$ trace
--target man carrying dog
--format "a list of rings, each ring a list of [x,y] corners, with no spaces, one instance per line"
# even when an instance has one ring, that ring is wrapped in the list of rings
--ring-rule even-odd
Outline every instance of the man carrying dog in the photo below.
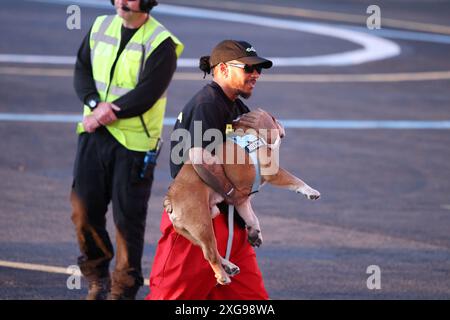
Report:
[[[251,186],[247,189],[238,189],[229,180],[224,173],[223,167],[215,156],[205,149],[211,142],[196,138],[195,135],[203,135],[208,129],[216,129],[222,132],[223,139],[225,139],[226,131],[232,127],[233,120],[240,117],[242,122],[253,128],[275,129],[271,116],[261,110],[253,116],[246,115],[250,110],[238,97],[242,97],[246,99],[250,97],[263,68],[269,68],[273,65],[271,61],[258,56],[252,45],[244,41],[224,40],[213,49],[211,56],[200,58],[200,69],[206,73],[212,72],[214,80],[201,89],[187,104],[179,115],[173,130],[184,129],[190,133],[191,143],[182,157],[191,161],[200,177],[211,187],[225,198],[227,203],[235,205],[245,201],[251,190]],[[223,286],[217,285],[212,269],[203,256],[202,249],[176,233],[165,209],[162,216],[161,227],[162,235],[158,243],[150,278],[150,292],[146,299],[269,299],[256,259],[255,252],[248,242],[245,225],[240,217],[235,213],[234,232],[230,260],[240,267],[240,273],[234,277],[230,285]],[[220,214],[213,221],[218,250],[224,257],[228,238],[227,214]],[[176,146],[181,142],[172,140],[171,164],[171,174],[174,179],[183,165],[174,162]],[[225,202],[218,206],[222,213],[228,213],[228,207]],[[192,160],[200,158],[214,160],[200,163]],[[201,125],[201,131],[195,129],[197,120]]]
[[[134,299],[138,290],[143,283],[141,267],[147,211],[160,136],[162,131],[164,112],[167,98],[165,93],[175,71],[177,58],[183,50],[183,44],[148,13],[158,2],[153,0],[111,0],[118,15],[98,17],[80,47],[75,68],[74,84],[77,94],[84,105],[83,122],[78,124],[79,137],[71,196],[73,211],[72,219],[76,229],[81,255],[78,259],[78,265],[90,284],[87,299]],[[111,282],[109,265],[114,255],[113,246],[106,230],[106,211],[111,201],[116,231],[116,263]]]

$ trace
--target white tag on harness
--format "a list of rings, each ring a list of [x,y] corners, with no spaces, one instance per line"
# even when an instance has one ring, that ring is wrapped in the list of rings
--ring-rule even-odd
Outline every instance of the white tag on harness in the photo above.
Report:
[[[252,142],[247,145],[246,148],[247,152],[250,153],[265,145],[267,145],[266,144],[263,139],[259,139],[257,140]]]

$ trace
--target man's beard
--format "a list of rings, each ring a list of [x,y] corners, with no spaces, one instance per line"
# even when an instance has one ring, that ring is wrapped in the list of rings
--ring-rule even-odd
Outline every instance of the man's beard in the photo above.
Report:
[[[238,90],[238,95],[245,99],[248,99],[252,94],[251,90],[250,92],[245,92],[241,90]]]

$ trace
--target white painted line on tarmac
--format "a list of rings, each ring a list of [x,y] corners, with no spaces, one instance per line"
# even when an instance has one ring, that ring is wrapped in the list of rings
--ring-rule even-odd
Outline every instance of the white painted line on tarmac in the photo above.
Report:
[[[0,260],[0,267],[16,269],[32,271],[36,271],[49,273],[62,274],[73,275],[73,273],[70,269],[62,267],[46,265],[29,263],[17,262],[10,261]],[[150,280],[146,279],[144,281],[144,285],[149,286],[149,281]]]
[[[450,79],[450,71],[436,71],[434,72],[422,72],[388,73],[360,74],[264,74],[257,80],[263,82],[280,82],[303,83],[340,83],[363,82],[397,82],[420,81],[442,80],[446,80]]]
[[[434,121],[420,121],[398,120],[317,120],[295,119],[279,119],[285,128],[302,129],[441,129],[450,129],[450,120]],[[82,116],[78,114],[27,114],[5,113],[0,113],[0,121],[27,122],[62,123],[76,123],[82,120]],[[162,123],[166,126],[174,126],[176,118],[172,117],[166,117]]]
[[[279,74],[265,73],[259,78],[258,82],[315,83],[340,83],[363,82],[394,82],[417,81],[446,80],[450,79],[450,71],[434,71],[430,72],[415,72],[393,73],[356,74]],[[73,70],[66,68],[41,68],[19,67],[0,67],[0,74],[7,75],[50,77],[73,77]],[[208,81],[209,77],[205,80],[200,72],[175,72],[173,79],[175,81]]]
[[[326,37],[332,37],[352,42],[363,48],[340,53],[308,57],[268,57],[274,62],[274,66],[278,67],[299,66],[342,66],[355,65],[394,57],[400,54],[401,50],[397,44],[389,40],[361,32],[324,24],[309,22],[302,22],[291,20],[258,16],[248,14],[236,13],[165,4],[161,4],[155,8],[155,12],[170,15],[192,18],[212,20],[218,20],[244,24],[250,24],[268,28],[273,28],[310,33]],[[43,2],[65,4],[80,4],[103,8],[112,8],[110,3],[81,0],[38,0],[38,2]],[[198,59],[186,59],[182,58],[178,60],[178,67],[198,67]]]
[[[74,70],[67,68],[45,68],[23,67],[11,67],[0,67],[0,74],[7,75],[31,76],[38,76],[43,77],[41,76],[62,77],[72,77],[74,74]]]
[[[433,34],[421,32],[417,32],[396,30],[383,28],[381,29],[370,30],[366,28],[346,25],[338,25],[341,27],[346,29],[355,30],[372,34],[378,36],[386,38],[415,41],[436,43],[445,44],[450,44],[450,36],[448,35]]]
[[[196,0],[190,0],[189,5],[195,5],[217,9],[233,10],[241,12],[250,12],[262,14],[277,15],[315,19],[353,23],[360,25],[365,25],[367,17],[364,10],[361,15],[320,10],[316,10],[297,7],[282,6],[266,4],[259,4],[256,6],[251,3],[232,1],[218,1]],[[413,21],[394,19],[383,17],[382,20],[383,30],[385,26],[396,28],[406,29],[425,32],[450,34],[450,26]]]
[[[64,274],[71,274],[67,269],[67,268],[52,266],[37,264],[28,263],[16,262],[0,260],[0,267],[19,269],[33,271],[37,271],[53,273]]]
[[[361,120],[280,120],[285,127],[286,128],[331,129],[450,129],[450,121],[418,121],[396,120],[371,120],[367,121]]]
[[[43,55],[19,54],[0,54],[0,62],[5,63],[10,63],[33,64],[46,64],[67,65],[74,65],[76,60],[74,56],[65,56]]]
[[[274,66],[315,66],[319,65],[338,66],[342,66],[360,64],[394,57],[400,54],[401,51],[399,46],[391,41],[367,34],[356,32],[322,24],[309,22],[301,22],[284,19],[280,19],[257,16],[253,15],[211,10],[169,5],[165,5],[160,7],[160,12],[181,16],[192,17],[200,19],[210,19],[235,22],[236,23],[246,23],[266,27],[305,32],[323,36],[337,38],[345,41],[349,41],[361,46],[363,48],[347,52],[310,57],[301,57],[281,58],[275,57],[269,58],[274,61]]]
[[[58,123],[76,123],[82,120],[82,114],[71,114],[73,115],[65,114],[26,114],[4,113],[0,113],[0,121],[6,121],[29,122],[35,122]]]

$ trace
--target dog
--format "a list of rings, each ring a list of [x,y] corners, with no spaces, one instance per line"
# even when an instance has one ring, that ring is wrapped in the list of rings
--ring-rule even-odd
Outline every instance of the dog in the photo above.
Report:
[[[284,129],[272,115],[276,130],[254,130],[244,126],[238,119],[233,125],[233,133],[227,136],[226,141],[216,149],[216,155],[222,162],[225,174],[235,187],[240,190],[256,191],[260,187],[255,185],[255,179],[260,180],[260,184],[269,183],[275,186],[288,189],[304,195],[309,199],[314,200],[320,198],[320,193],[295,176],[278,166],[276,154],[279,150],[281,138],[284,134]],[[194,244],[200,246],[206,259],[213,270],[218,283],[222,285],[231,283],[230,277],[239,273],[239,267],[221,256],[218,251],[212,221],[220,212],[216,205],[224,200],[223,196],[216,192],[203,181],[197,173],[191,161],[186,161],[171,185],[164,201],[164,207],[169,216],[175,230]],[[248,240],[252,246],[259,247],[263,241],[260,225],[257,216],[251,207],[250,197],[235,207],[246,224],[248,235]]]

